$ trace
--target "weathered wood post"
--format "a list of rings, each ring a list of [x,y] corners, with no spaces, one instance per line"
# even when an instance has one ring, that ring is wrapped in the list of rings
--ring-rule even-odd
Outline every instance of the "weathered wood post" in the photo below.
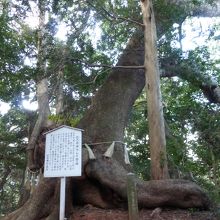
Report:
[[[145,58],[144,62],[146,83],[148,112],[149,132],[150,158],[151,156],[151,178],[155,180],[166,179],[170,178],[169,177],[167,160],[166,145],[165,131],[164,122],[163,111],[161,94],[160,85],[160,76],[158,59],[157,54],[157,42],[156,27],[153,8],[152,0],[141,0],[141,5],[143,16],[144,30]]]
[[[138,220],[139,218],[138,210],[137,193],[136,187],[135,174],[133,173],[128,173],[127,176],[127,192],[128,204],[129,216],[129,220]]]

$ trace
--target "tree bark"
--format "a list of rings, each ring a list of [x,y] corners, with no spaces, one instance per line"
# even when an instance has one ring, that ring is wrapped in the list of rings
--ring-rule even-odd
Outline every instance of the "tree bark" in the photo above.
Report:
[[[156,207],[169,206],[183,208],[195,207],[200,208],[208,208],[210,205],[210,201],[206,195],[201,188],[197,185],[189,181],[183,180],[157,180],[145,181],[137,180],[138,202],[140,207]],[[127,196],[126,187],[126,183],[127,171],[119,165],[117,161],[113,159],[110,163],[106,163],[104,159],[101,158],[93,161],[90,161],[86,167],[85,171],[88,176],[94,178],[99,181],[103,185],[108,186],[116,192],[120,197],[126,201]]]
[[[92,102],[90,107],[83,118],[79,123],[79,127],[85,129],[84,136],[84,141],[87,143],[110,141],[124,141],[124,129],[128,121],[130,111],[134,102],[142,90],[144,86],[144,71],[141,69],[136,70],[130,69],[114,69],[110,75],[102,86],[97,92],[92,100]],[[143,36],[141,32],[137,32],[129,41],[127,46],[120,58],[116,66],[136,66],[143,65],[143,47],[142,49]]]
[[[62,113],[63,109],[64,96],[63,89],[63,69],[60,69],[58,73],[57,82],[58,86],[57,87],[59,88],[56,88],[56,115],[58,115]]]
[[[43,1],[39,1],[38,5],[39,11],[39,19],[38,42],[37,44],[38,48],[37,65],[36,78],[36,93],[38,105],[38,117],[30,137],[27,149],[28,160],[28,164],[27,165],[31,170],[38,169],[36,162],[35,154],[36,150],[36,143],[40,133],[43,127],[47,127],[51,125],[51,123],[48,118],[48,117],[50,113],[49,103],[48,88],[48,80],[46,74],[46,44],[45,25],[46,1],[44,0]]]
[[[141,0],[141,5],[143,16],[143,22],[145,27],[144,34],[145,55],[145,59],[144,63],[145,67],[145,74],[147,97],[147,104],[149,127],[149,142],[150,146],[151,168],[151,178],[156,180],[169,178],[167,161],[166,146],[165,132],[163,112],[160,85],[160,76],[158,60],[157,53],[157,45],[156,26],[155,22],[153,6],[151,0]]]

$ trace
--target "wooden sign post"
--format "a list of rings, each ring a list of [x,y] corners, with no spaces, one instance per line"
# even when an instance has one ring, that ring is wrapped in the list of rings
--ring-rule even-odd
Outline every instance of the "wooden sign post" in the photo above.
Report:
[[[137,196],[136,183],[135,178],[135,174],[133,173],[128,173],[127,176],[127,190],[128,206],[129,216],[129,220],[138,220],[139,218],[138,207]]]
[[[71,176],[81,176],[82,164],[82,130],[66,126],[61,126],[57,128],[46,133],[45,157],[44,168],[44,177],[61,177],[60,186],[60,220],[65,220],[65,195],[66,181],[66,177]]]

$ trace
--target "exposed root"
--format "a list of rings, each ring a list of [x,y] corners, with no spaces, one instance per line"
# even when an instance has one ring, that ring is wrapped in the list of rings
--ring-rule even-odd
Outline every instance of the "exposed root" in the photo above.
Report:
[[[161,180],[147,181],[145,182],[138,179],[137,178],[138,202],[140,207],[146,207],[151,208],[168,206],[172,207],[185,208],[201,208],[206,209],[210,207],[210,202],[206,194],[202,190],[199,186],[192,182],[184,180]],[[99,159],[93,161],[89,161],[89,162],[86,168],[86,173],[90,178],[94,178],[107,187],[113,190],[125,200],[127,197],[126,186],[127,172],[117,161],[113,159],[110,161],[106,162],[106,160],[102,158],[97,158]]]
[[[128,171],[115,159],[107,159],[101,155],[98,155],[97,159],[88,161],[86,156],[87,165],[86,163],[85,166],[83,177],[77,178],[68,178],[67,184],[66,203],[66,217],[70,216],[73,210],[73,206],[80,205],[90,204],[97,207],[106,208],[110,208],[125,207],[127,204],[127,175]],[[161,180],[147,181],[145,182],[136,178],[139,207],[155,208],[160,207],[194,208],[200,208],[207,209],[210,205],[209,199],[199,186],[192,182],[184,180]],[[3,220],[47,220],[58,219],[59,207],[59,181],[54,178],[45,178],[36,188],[36,189],[25,204],[19,209],[7,216],[3,217]]]
[[[36,188],[35,192],[31,195],[27,202],[19,209],[12,213],[7,216],[3,217],[3,219],[1,220],[34,220],[39,219],[45,215],[46,215],[45,210],[49,211],[48,210],[49,202],[55,202],[50,198],[53,198],[53,195],[55,191],[56,186],[55,188],[57,182],[56,179],[49,179],[47,178],[42,181]]]
[[[116,207],[112,199],[112,194],[111,190],[107,189],[103,186],[101,186],[97,181],[87,180],[89,179],[77,182],[76,181],[73,185],[73,199],[74,205],[80,205],[91,204],[96,207],[103,208],[114,208]]]
[[[54,220],[59,218],[59,207],[60,206],[56,205],[50,215],[46,218],[44,219],[47,220]]]

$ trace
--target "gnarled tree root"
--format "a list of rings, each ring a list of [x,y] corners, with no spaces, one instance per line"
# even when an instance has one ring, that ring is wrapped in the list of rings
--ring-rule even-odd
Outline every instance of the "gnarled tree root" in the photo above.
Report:
[[[199,186],[192,182],[185,180],[166,180],[142,181],[138,179],[137,180],[138,202],[140,207],[149,207],[147,208],[170,206],[170,207],[187,208],[195,208],[208,209],[210,206],[210,200],[204,192]],[[85,171],[88,176],[97,180],[102,184],[111,189],[125,200],[127,199],[127,192],[126,188],[127,172],[115,159],[107,160],[104,158],[99,158],[95,160],[90,160],[86,167]]]
[[[34,192],[23,206],[17,210],[2,218],[2,220],[31,220],[40,219],[50,214],[51,210],[53,210],[54,202],[53,198],[56,188],[57,182],[55,178],[51,179],[46,178],[48,179],[44,179],[36,189],[36,191]]]
[[[89,204],[103,208],[112,208],[123,207],[127,205],[127,174],[128,172],[115,158],[107,159],[102,156],[94,160],[86,160],[83,178],[75,179],[68,179],[67,184],[66,207],[66,216],[71,216],[73,201],[79,201],[81,205]],[[210,202],[207,196],[198,185],[192,182],[184,180],[167,180],[143,181],[136,179],[138,194],[138,199],[139,207],[145,207],[147,208],[162,207],[195,208],[208,209],[210,205]],[[19,209],[7,216],[3,217],[4,220],[45,220],[58,219],[59,205],[59,181],[54,178],[45,178],[36,189],[25,204]]]

